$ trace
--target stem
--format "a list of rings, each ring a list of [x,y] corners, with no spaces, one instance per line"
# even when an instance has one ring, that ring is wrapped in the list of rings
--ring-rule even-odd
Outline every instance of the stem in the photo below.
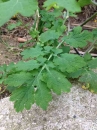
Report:
[[[64,41],[64,40],[60,42],[56,48],[56,49],[59,48]],[[48,61],[52,58],[53,54],[51,54],[48,59]]]
[[[96,17],[97,13],[96,11],[92,16],[85,21],[79,26],[81,26],[85,25],[87,23],[95,17]]]
[[[35,30],[38,30],[39,18],[40,20],[39,10],[37,8],[36,15],[36,21]]]
[[[93,50],[95,42],[97,41],[97,39],[95,40],[94,41],[90,46],[85,52],[84,55],[87,53],[91,52]]]

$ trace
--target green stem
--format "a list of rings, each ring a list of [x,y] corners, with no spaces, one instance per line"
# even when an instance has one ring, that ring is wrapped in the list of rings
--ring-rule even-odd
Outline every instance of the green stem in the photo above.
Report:
[[[56,48],[56,49],[60,47],[64,41],[64,40],[60,42]],[[48,59],[48,61],[52,58],[53,54],[51,54]]]

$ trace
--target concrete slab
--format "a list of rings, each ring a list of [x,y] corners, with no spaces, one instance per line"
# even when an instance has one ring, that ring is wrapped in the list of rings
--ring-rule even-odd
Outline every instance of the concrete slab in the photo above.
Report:
[[[0,102],[0,130],[97,130],[97,95],[95,94],[93,94],[88,91],[81,89],[81,85],[74,85],[70,93],[68,94],[62,94],[61,96],[53,95],[53,100],[50,104],[47,111],[44,111],[35,105],[33,105],[31,109],[28,111],[25,110],[21,113],[16,113],[13,107],[13,103],[9,101],[9,98],[2,99]]]

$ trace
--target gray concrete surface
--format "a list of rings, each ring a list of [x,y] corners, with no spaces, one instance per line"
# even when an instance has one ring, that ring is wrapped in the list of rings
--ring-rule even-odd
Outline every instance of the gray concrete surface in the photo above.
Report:
[[[61,96],[53,95],[53,100],[50,104],[47,111],[44,111],[35,105],[32,106],[31,110],[27,111],[25,110],[21,113],[16,113],[13,107],[13,103],[9,101],[9,98],[2,99],[0,102],[0,130],[97,130],[97,95],[95,94],[93,94],[88,91],[81,89],[81,86],[79,85],[74,85],[70,93],[68,94],[62,94]]]

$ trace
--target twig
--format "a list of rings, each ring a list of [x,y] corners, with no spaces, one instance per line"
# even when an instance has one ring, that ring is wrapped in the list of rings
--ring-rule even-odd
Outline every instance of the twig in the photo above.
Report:
[[[36,21],[35,30],[38,30],[39,20],[40,19],[39,10],[37,8],[36,13]]]
[[[96,29],[97,27],[95,27],[87,25],[83,25],[83,27],[89,28],[92,29]],[[76,23],[70,25],[74,26],[80,26],[80,24],[74,24]]]
[[[96,57],[97,57],[97,54],[91,53],[90,52],[91,56]],[[73,50],[70,50],[70,53],[75,54],[77,53]],[[86,54],[84,53],[86,52],[80,51],[78,52],[82,55]]]
[[[87,23],[95,17],[96,17],[97,13],[97,12],[95,13],[89,18],[81,24],[79,25],[81,26],[85,25]]]

